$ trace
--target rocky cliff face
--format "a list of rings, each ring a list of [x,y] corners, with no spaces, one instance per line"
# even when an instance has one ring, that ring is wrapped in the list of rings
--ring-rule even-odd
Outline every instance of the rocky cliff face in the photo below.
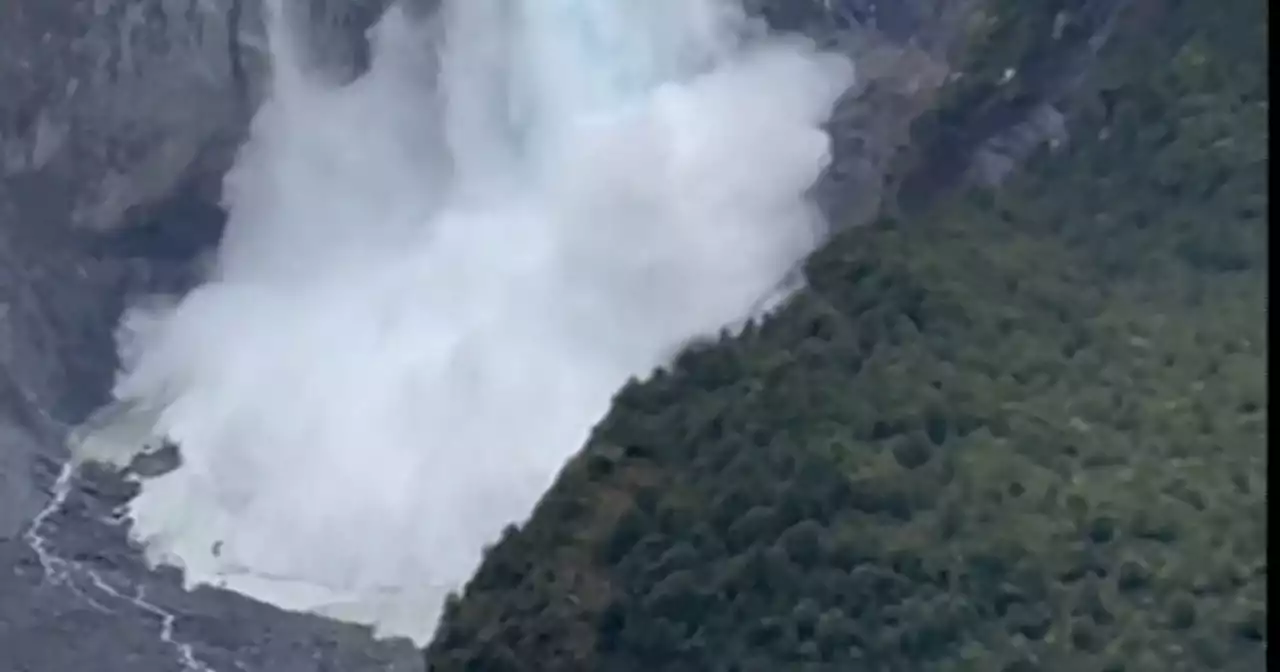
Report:
[[[422,663],[402,645],[373,643],[364,631],[291,614],[217,591],[182,592],[173,573],[148,572],[110,521],[110,508],[128,495],[127,488],[100,474],[59,482],[66,428],[102,398],[115,364],[110,331],[128,293],[180,287],[192,281],[192,257],[215,244],[223,221],[217,203],[220,182],[261,93],[265,63],[261,57],[263,0],[12,0],[0,5],[0,442],[0,652],[21,671],[239,669],[248,671],[414,669]],[[1035,30],[1047,30],[1050,49],[1028,52],[984,57],[982,73],[965,72],[985,28],[1010,22],[998,0],[963,0],[939,9],[929,2],[750,0],[749,6],[778,28],[800,30],[856,58],[860,84],[842,101],[833,120],[837,160],[816,194],[837,221],[852,226],[874,217],[902,183],[924,192],[960,174],[993,183],[1046,140],[1064,141],[1058,100],[1087,67],[1089,53],[1124,0],[1061,0]],[[304,12],[312,28],[307,55],[339,80],[356,77],[368,61],[364,30],[376,19],[387,0],[286,0],[289,11]],[[1022,86],[1011,103],[992,69],[1005,57],[1037,86]],[[944,85],[962,76],[978,82],[965,96],[946,98]],[[916,121],[945,111],[947,132],[921,132]],[[437,1],[416,0],[416,8],[427,12]]]
[[[264,73],[262,21],[263,3],[259,0],[105,0],[50,3],[25,0],[6,4],[0,30],[0,88],[6,93],[0,104],[0,171],[17,205],[45,216],[61,216],[76,228],[101,231],[118,227],[168,196],[186,182],[198,183],[205,195],[213,194],[259,97]],[[312,0],[284,4],[286,10],[306,15],[313,28],[308,45],[311,59],[340,78],[353,78],[368,58],[363,33],[386,4],[385,0]],[[67,212],[49,212],[49,199],[65,202]]]
[[[747,5],[777,28],[802,32],[853,57],[858,67],[858,83],[839,105],[832,119],[835,160],[816,193],[832,220],[845,227],[866,223],[905,191],[904,200],[916,205],[965,181],[995,186],[1040,147],[1056,147],[1067,141],[1064,111],[1073,92],[1086,81],[1098,50],[1106,43],[1129,0],[1060,0],[1030,9],[999,0],[962,0],[941,5],[917,1],[881,3],[870,0],[788,3],[765,0],[749,0]]]
[[[6,92],[0,110],[0,144],[3,148],[3,174],[22,215],[64,218],[78,228],[101,230],[118,225],[131,211],[168,195],[180,181],[200,169],[200,162],[219,139],[227,146],[248,114],[247,75],[240,57],[241,6],[238,0],[217,0],[213,2],[131,1],[108,2],[7,3],[0,31],[4,66],[0,66],[0,86]],[[49,201],[58,201],[67,211],[50,212]],[[216,165],[205,169],[216,175]]]

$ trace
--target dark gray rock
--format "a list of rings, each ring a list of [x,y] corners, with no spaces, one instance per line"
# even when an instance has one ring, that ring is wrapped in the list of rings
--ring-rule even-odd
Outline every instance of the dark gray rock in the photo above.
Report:
[[[7,670],[47,672],[82,669],[125,672],[160,670],[337,671],[355,670],[413,672],[422,669],[415,650],[408,642],[374,642],[367,630],[311,616],[287,613],[236,595],[212,589],[183,590],[177,570],[150,571],[122,541],[125,530],[114,522],[113,510],[132,495],[132,487],[112,475],[92,469],[72,482],[65,497],[35,531],[49,556],[43,559],[27,539],[0,541],[0,647]]]
[[[949,77],[977,79],[989,87],[987,94],[946,110],[946,117],[928,138],[912,138],[917,159],[900,181],[896,195],[897,205],[907,210],[926,208],[938,195],[967,184],[998,186],[1024,161],[1042,146],[1056,147],[1068,141],[1066,112],[1080,89],[1089,80],[1099,50],[1108,42],[1130,0],[1065,0],[1058,4],[1052,21],[1040,21],[1035,34],[1022,36],[1016,50],[1005,49],[1012,61],[1001,65],[998,72],[970,73],[957,69]],[[1047,9],[1038,7],[1034,10],[1047,15]],[[999,17],[1006,21],[1020,17]]]
[[[133,210],[168,194],[177,183],[196,172],[216,173],[228,156],[215,157],[217,146],[232,147],[248,111],[249,74],[231,58],[232,46],[239,44],[240,0],[122,0],[50,2],[26,0],[6,3],[0,29],[0,144],[3,148],[3,176],[19,216],[47,218],[98,231],[116,226]]]
[[[186,183],[195,182],[205,197],[215,200],[221,177],[263,92],[263,0],[14,0],[0,9],[0,162],[0,175],[19,214],[67,219],[74,227],[101,232],[119,226]],[[366,31],[388,2],[384,0],[292,0],[282,5],[303,15],[312,29],[304,45],[308,59],[341,79],[354,78],[367,64]]]

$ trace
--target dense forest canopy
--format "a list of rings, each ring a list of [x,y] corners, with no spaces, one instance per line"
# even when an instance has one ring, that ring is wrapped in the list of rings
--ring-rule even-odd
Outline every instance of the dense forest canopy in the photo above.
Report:
[[[669,369],[629,386],[525,526],[508,530],[461,596],[452,601],[427,658],[433,670],[760,670],[1148,671],[1262,669],[1265,651],[1267,149],[1266,4],[1260,0],[1136,2],[1069,107],[1071,142],[1056,152],[1043,151],[1000,190],[959,189],[923,208],[842,233],[808,262],[809,287],[781,311],[739,335],[688,351]],[[1020,30],[1044,18],[1038,11],[995,2],[1008,15],[969,63],[975,73],[1035,46]],[[940,133],[979,98],[982,78],[957,86],[919,133]]]

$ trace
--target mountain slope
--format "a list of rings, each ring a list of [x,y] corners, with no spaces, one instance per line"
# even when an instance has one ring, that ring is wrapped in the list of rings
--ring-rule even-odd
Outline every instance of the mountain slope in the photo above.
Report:
[[[763,324],[685,353],[671,369],[629,386],[528,522],[496,544],[463,595],[453,602],[426,659],[434,670],[1109,670],[1262,669],[1265,651],[1266,83],[1265,3],[1246,0],[1198,3],[1136,2],[1120,37],[1107,47],[1092,85],[1074,95],[1070,144],[1053,155],[1041,154],[998,192],[963,190],[918,211],[841,234],[808,262],[809,288]]]

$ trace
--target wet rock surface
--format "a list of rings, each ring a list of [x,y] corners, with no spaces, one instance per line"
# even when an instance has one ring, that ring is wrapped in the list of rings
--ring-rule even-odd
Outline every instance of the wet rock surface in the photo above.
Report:
[[[410,642],[374,642],[367,631],[316,617],[287,613],[234,594],[208,588],[185,592],[176,569],[149,570],[124,541],[125,530],[113,511],[133,493],[117,477],[91,470],[67,483],[65,499],[56,492],[47,493],[52,504],[25,535],[0,541],[0,596],[0,647],[6,667],[17,672],[55,672],[84,669],[125,672],[179,670],[312,671],[387,670],[408,672],[421,669],[421,662]],[[40,459],[42,481],[58,481],[59,465]]]

